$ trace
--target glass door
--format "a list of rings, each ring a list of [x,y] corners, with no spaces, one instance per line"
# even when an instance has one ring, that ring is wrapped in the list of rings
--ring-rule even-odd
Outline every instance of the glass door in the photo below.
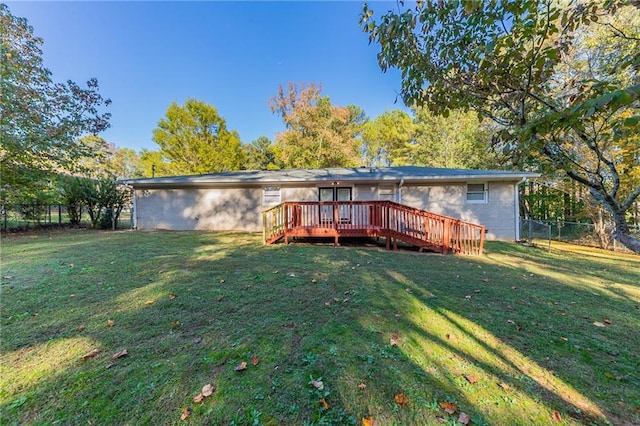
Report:
[[[352,193],[352,188],[348,187],[326,187],[324,188],[319,188],[319,201],[323,202],[340,201],[351,201]],[[334,216],[334,205],[322,205],[319,210],[320,218],[320,223],[323,225],[328,225],[333,224]],[[351,219],[351,215],[350,206],[339,206],[338,219],[340,223],[350,223]]]

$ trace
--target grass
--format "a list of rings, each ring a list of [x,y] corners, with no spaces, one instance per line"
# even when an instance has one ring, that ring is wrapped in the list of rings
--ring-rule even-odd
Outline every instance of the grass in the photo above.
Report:
[[[551,252],[513,244],[489,243],[483,257],[447,256],[385,251],[374,248],[299,244],[262,246],[259,236],[244,234],[67,230],[4,236],[2,243],[0,418],[1,424],[363,424],[362,419],[374,418],[378,424],[455,424],[465,412],[474,424],[640,424],[640,257],[556,244]],[[199,405],[191,400],[209,382],[217,389]],[[441,408],[444,401],[456,404],[452,415]],[[114,360],[110,356],[124,348],[130,355]],[[96,348],[97,356],[84,360],[80,356]],[[192,411],[188,420],[180,419],[185,406]],[[410,401],[404,405],[395,401],[401,393]],[[241,362],[248,362],[245,371],[234,371]],[[320,390],[311,381],[323,382]]]

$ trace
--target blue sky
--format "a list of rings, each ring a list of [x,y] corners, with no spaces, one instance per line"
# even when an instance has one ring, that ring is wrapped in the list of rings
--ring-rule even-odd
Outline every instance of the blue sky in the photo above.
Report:
[[[368,38],[358,25],[362,1],[304,2],[22,2],[7,2],[12,14],[27,18],[36,35],[44,39],[44,64],[52,71],[54,81],[74,80],[79,83],[94,77],[98,79],[101,93],[114,102],[108,109],[112,113],[111,128],[101,135],[120,147],[158,149],[152,138],[152,131],[173,101],[183,104],[188,96],[213,104],[226,120],[228,128],[237,130],[243,142],[249,142],[263,135],[274,140],[276,133],[284,129],[281,119],[269,111],[268,100],[275,94],[279,84],[285,85],[289,81],[322,83],[323,91],[337,105],[357,104],[372,118],[389,109],[402,108],[402,102],[396,95],[400,89],[400,75],[394,69],[383,75],[376,62],[377,46],[368,44]],[[370,3],[379,17],[396,3]]]

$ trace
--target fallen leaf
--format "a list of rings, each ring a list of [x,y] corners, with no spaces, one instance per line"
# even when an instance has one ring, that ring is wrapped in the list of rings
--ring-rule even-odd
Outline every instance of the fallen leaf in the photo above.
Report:
[[[203,401],[204,397],[205,396],[201,393],[200,393],[192,398],[194,403],[199,403]]]
[[[445,419],[443,416],[436,416],[436,420],[440,423],[442,424],[445,423],[446,420]]]
[[[122,350],[117,352],[112,355],[111,358],[115,360],[126,356],[128,355],[128,351],[125,349]]]
[[[215,390],[215,388],[210,384],[206,384],[202,389],[202,393],[203,397],[207,397],[211,395],[212,395]]]
[[[152,300],[147,300],[145,303],[145,304],[150,305],[154,303],[154,301]]]
[[[365,383],[361,383],[358,385],[359,389],[363,390],[366,389],[366,385]]]
[[[391,336],[390,341],[390,345],[393,346],[398,346],[399,339],[399,335],[396,333],[395,333]]]
[[[597,322],[593,322],[593,326],[594,325],[598,327],[605,327],[605,324],[601,322],[595,321]]]
[[[517,330],[521,330],[522,328],[523,327],[519,324],[517,324],[516,327]]]
[[[195,337],[197,338],[193,338],[195,339],[193,340],[195,344],[197,344],[201,342],[202,341],[202,337]]]
[[[362,418],[362,425],[365,426],[377,426],[378,424],[376,420],[371,416],[367,418]]]
[[[326,305],[324,306],[330,307],[331,305],[332,304],[328,301],[324,303]]]
[[[451,334],[447,334],[446,336],[448,340],[455,340],[458,338],[455,335]]]
[[[310,281],[313,283],[317,283],[317,278],[316,280],[315,278]]]
[[[469,424],[470,420],[470,419],[469,415],[463,412],[461,412],[459,416],[457,421],[465,426]]]
[[[446,402],[440,402],[439,404],[442,409],[447,413],[450,414],[454,414],[457,410],[457,405],[454,403],[444,401]]]
[[[178,321],[172,321],[172,326],[179,326],[180,324],[180,322]]]
[[[82,324],[77,327],[77,331],[80,331],[78,332],[85,330],[86,328],[86,326]]]
[[[488,283],[490,280],[486,278],[482,279],[482,282]]]
[[[181,420],[186,420],[191,414],[191,409],[187,407],[183,407],[181,415]]]
[[[223,300],[223,297],[221,296],[219,296],[215,299],[219,302]]]
[[[506,383],[502,382],[500,383],[499,384],[499,385],[502,389],[507,390],[511,389],[510,388],[510,386]]]
[[[107,326],[109,327],[113,327],[115,323],[113,320],[109,319],[107,321]]]
[[[260,360],[255,354],[251,359],[251,363],[253,366],[257,366],[259,364]]]
[[[241,371],[246,370],[247,366],[247,363],[243,361],[235,367],[235,371]]]
[[[221,283],[225,283],[225,279],[220,279],[219,282]]]
[[[562,421],[562,417],[560,413],[558,411],[554,411],[552,414],[552,417],[554,421],[558,423]]]
[[[406,288],[405,291],[410,294],[412,293],[412,290],[410,288]]]
[[[95,357],[99,352],[99,350],[98,349],[94,349],[89,352],[88,352],[81,356],[81,359],[87,359]]]
[[[113,363],[108,364],[105,368],[105,369],[109,369],[113,367],[115,364]]]
[[[408,404],[409,402],[409,398],[403,393],[399,394],[398,394],[394,396],[395,401],[398,405],[398,406],[402,407]]]
[[[615,375],[609,372],[604,373],[605,377],[609,378],[610,379],[615,379]]]
[[[175,299],[177,296],[174,294],[169,294],[168,297],[169,300]]]
[[[312,386],[317,389],[321,391],[324,389],[324,385],[322,381],[318,380],[312,380],[311,383]]]
[[[517,286],[511,286],[512,291],[513,290],[516,290],[517,288]]]
[[[465,379],[471,384],[473,384],[477,383],[479,379],[475,376],[471,375],[464,375]]]
[[[323,397],[319,401],[319,402],[324,409],[327,410],[331,407],[330,406]]]
[[[609,319],[604,319],[603,322],[604,324],[611,325],[612,323],[613,322]]]

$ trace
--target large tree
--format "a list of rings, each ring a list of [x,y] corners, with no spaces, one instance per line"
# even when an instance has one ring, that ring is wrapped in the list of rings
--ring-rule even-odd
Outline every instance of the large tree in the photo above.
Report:
[[[270,139],[265,136],[260,136],[259,138],[248,144],[243,144],[244,158],[243,166],[242,168],[246,170],[275,170],[280,169],[282,165],[276,158],[276,154],[274,145]]]
[[[286,130],[276,136],[276,150],[278,158],[286,168],[309,168],[354,166],[359,164],[358,145],[358,137],[363,122],[366,118],[361,108],[352,105],[345,107],[332,105],[329,96],[321,96],[321,86],[314,84],[304,84],[298,85],[290,82],[285,89],[280,85],[277,93],[270,101],[269,105],[272,111],[282,117]]]
[[[640,88],[637,71],[640,66],[640,35],[638,26],[620,27],[614,22],[617,17],[638,13],[638,5],[622,7],[631,2],[622,0],[588,0],[564,2],[553,0],[507,0],[486,2],[468,1],[421,1],[412,6],[388,12],[379,19],[373,18],[373,11],[365,4],[360,23],[372,42],[381,45],[378,61],[383,71],[394,66],[402,71],[402,95],[406,103],[421,105],[445,114],[453,108],[472,109],[493,120],[501,127],[494,140],[517,161],[533,156],[588,188],[593,198],[610,212],[616,226],[614,237],[633,251],[640,253],[640,240],[631,233],[625,216],[640,194],[640,181],[623,186],[621,178],[625,164],[623,141],[633,141],[631,149],[637,147],[640,119],[638,115]],[[605,60],[591,63],[596,68],[589,78],[582,74],[566,75],[563,62],[573,54],[577,41],[594,27],[601,29],[609,42],[617,47]]]
[[[163,169],[171,175],[212,173],[240,169],[243,155],[240,138],[235,130],[228,130],[225,121],[214,106],[198,100],[189,98],[182,107],[174,102],[167,108],[166,117],[158,121],[158,126],[153,132],[153,140],[159,145]]]
[[[477,114],[458,110],[451,111],[448,117],[432,113],[426,108],[416,107],[414,111],[414,124],[415,128],[413,148],[411,154],[412,163],[418,165],[449,168],[490,169],[498,166],[497,158],[491,147],[491,140],[489,128],[478,120]]]
[[[23,201],[28,197],[37,198],[59,171],[75,169],[77,159],[93,154],[89,148],[77,140],[84,134],[96,134],[108,127],[109,114],[101,112],[100,108],[109,104],[110,100],[104,100],[99,93],[97,80],[90,79],[84,88],[70,80],[65,83],[54,83],[51,72],[43,65],[42,52],[43,39],[35,36],[33,29],[24,18],[17,17],[11,14],[7,5],[0,3],[0,134],[1,138],[0,161],[2,180],[0,195],[3,201]]]
[[[411,118],[408,114],[401,110],[395,110],[384,112],[376,118],[369,121],[363,126],[361,137],[361,150],[365,166],[376,166],[406,165],[412,162],[411,154],[414,126]]]

